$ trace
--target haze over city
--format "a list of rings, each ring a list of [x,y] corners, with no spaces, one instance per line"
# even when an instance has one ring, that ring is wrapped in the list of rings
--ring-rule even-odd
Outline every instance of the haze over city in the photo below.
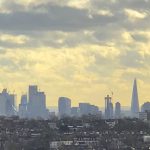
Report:
[[[104,108],[104,97],[108,94],[114,93],[113,98],[114,102],[119,101],[124,106],[130,106],[131,102],[132,89],[133,85],[133,80],[136,76],[138,80],[139,102],[142,104],[150,99],[149,91],[150,87],[150,80],[149,76],[150,72],[150,29],[149,25],[150,19],[150,1],[146,0],[112,0],[108,1],[100,0],[42,0],[38,1],[34,0],[14,0],[8,1],[4,0],[0,0],[0,76],[0,89],[7,88],[18,95],[16,103],[20,103],[20,97],[22,93],[26,93],[28,85],[37,85],[46,93],[47,99],[47,106],[57,106],[59,96],[65,96],[72,99],[72,105],[76,105],[80,102],[89,102]]]

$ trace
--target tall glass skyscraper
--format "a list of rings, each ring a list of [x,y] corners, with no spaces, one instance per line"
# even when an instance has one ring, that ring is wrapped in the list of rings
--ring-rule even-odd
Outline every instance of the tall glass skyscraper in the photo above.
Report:
[[[112,96],[111,98],[108,94],[106,98],[105,96],[105,119],[113,119],[113,105],[111,101],[112,101]]]
[[[28,110],[29,118],[42,118],[46,119],[47,117],[46,102],[46,96],[44,92],[40,92],[38,89],[37,85],[30,85],[29,88],[29,95]]]
[[[135,78],[133,86],[132,98],[131,105],[131,109],[132,117],[137,117],[139,112],[139,103],[138,94],[137,85],[137,81]]]
[[[118,102],[116,102],[115,105],[115,117],[116,119],[120,119],[121,117],[121,104]]]
[[[69,98],[65,97],[59,97],[58,105],[59,113],[59,117],[61,118],[71,116],[71,100]]]

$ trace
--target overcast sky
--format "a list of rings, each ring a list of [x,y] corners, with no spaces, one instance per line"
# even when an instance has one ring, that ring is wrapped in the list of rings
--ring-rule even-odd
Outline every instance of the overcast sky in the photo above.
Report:
[[[78,102],[88,102],[100,106],[104,106],[104,96],[111,93],[112,90],[114,94],[113,102],[120,101],[124,105],[130,105],[133,80],[136,76],[138,80],[138,87],[140,100],[140,104],[146,101],[150,100],[150,96],[149,92],[150,88],[150,0],[0,0],[0,89],[7,87],[12,93],[14,91],[18,95],[17,104],[20,100],[20,95],[26,92],[29,84],[38,84],[41,90],[46,92],[47,98],[47,105],[52,106],[57,105],[57,100],[59,96],[71,97],[73,105],[77,105]]]

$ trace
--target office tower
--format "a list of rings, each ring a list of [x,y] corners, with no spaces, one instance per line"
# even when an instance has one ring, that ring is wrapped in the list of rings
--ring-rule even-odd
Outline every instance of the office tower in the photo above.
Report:
[[[89,104],[90,103],[79,103],[80,114],[81,116],[86,115],[97,115],[101,112],[99,112],[99,108],[97,106]]]
[[[34,98],[35,95],[37,95],[38,89],[37,85],[33,85],[29,86],[29,92],[28,90],[29,98],[29,102],[32,102]]]
[[[7,107],[7,98],[6,100],[5,96],[3,96],[0,92],[0,115],[3,116],[7,116],[7,112],[6,107],[7,109],[6,105]]]
[[[29,97],[28,110],[29,114],[28,114],[29,116],[27,117],[32,118],[41,118],[46,119],[47,117],[46,102],[46,97],[44,92],[42,92],[38,91],[38,87],[35,85],[31,85],[33,86],[29,86]]]
[[[109,105],[110,109],[110,119],[113,119],[114,117],[114,115],[113,104],[112,101]]]
[[[92,115],[99,115],[100,113],[99,108],[98,107],[94,105],[90,105],[90,109],[89,113]]]
[[[26,118],[27,116],[27,95],[22,95],[21,98],[21,103],[19,105],[19,117],[22,118]]]
[[[150,102],[148,102],[144,103],[141,107],[141,111],[144,112],[150,112]]]
[[[7,89],[3,89],[2,93],[0,93],[0,115],[9,116],[11,116],[16,115],[15,100],[16,96],[13,94],[9,94],[7,91]]]
[[[121,104],[118,102],[116,102],[115,105],[115,117],[116,119],[120,119],[121,117]]]
[[[139,101],[138,96],[137,83],[136,79],[134,80],[133,89],[132,96],[131,107],[131,111],[132,117],[137,117],[139,112]]]
[[[106,98],[105,96],[105,119],[113,119],[113,105],[111,101],[112,99],[108,94]]]
[[[88,115],[89,113],[89,105],[91,104],[87,103],[79,103],[80,114],[81,116],[84,115]]]
[[[71,100],[69,98],[65,97],[60,97],[58,101],[59,116],[61,118],[71,116]]]
[[[71,110],[71,116],[75,117],[79,117],[79,107],[72,107]]]

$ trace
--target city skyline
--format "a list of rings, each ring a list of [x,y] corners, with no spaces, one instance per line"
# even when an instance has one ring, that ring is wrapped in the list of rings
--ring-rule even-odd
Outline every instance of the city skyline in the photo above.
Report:
[[[85,101],[79,100],[79,102],[77,105],[74,105],[74,100],[71,98],[66,96],[60,95],[59,96],[57,99],[57,105],[53,106],[55,105],[51,106],[47,105],[47,95],[44,90],[41,90],[45,92],[41,92],[40,87],[37,86],[39,85],[29,85],[28,88],[29,88],[26,92],[22,92],[20,98],[19,96],[19,100],[18,100],[17,99],[18,95],[14,92],[10,92],[7,88],[3,88],[2,92],[7,90],[8,94],[16,96],[15,97],[15,102],[14,102],[17,108],[18,108],[18,107],[22,102],[24,105],[25,97],[27,97],[25,102],[29,102],[31,101],[29,100],[33,98],[30,98],[30,89],[31,88],[33,87],[33,91],[38,91],[39,94],[44,94],[44,96],[45,102],[44,102],[46,107],[48,108],[51,107],[58,107],[58,102],[60,98],[65,98],[70,100],[72,105],[70,106],[74,107],[78,106],[79,103],[85,103],[90,103],[90,101]],[[130,104],[126,105],[122,105],[123,108],[127,107],[132,110],[130,111],[132,112],[139,112],[139,107],[143,105],[143,102],[140,106],[139,104],[138,87],[137,79],[135,78],[133,81],[133,86],[131,94]],[[108,103],[121,103],[121,100],[117,99],[119,98],[114,98],[114,92],[112,91],[109,92],[111,93],[108,92],[106,97],[105,98],[104,105],[96,105],[100,108],[103,108],[107,106],[108,105],[106,101],[107,98],[110,98],[110,102]],[[148,102],[150,101],[146,101],[144,103]],[[36,101],[36,96],[35,99]],[[17,100],[18,102],[17,104]]]
[[[150,0],[0,0],[0,129],[0,150],[82,150],[122,150],[139,149],[143,150],[150,149],[150,57]]]
[[[148,100],[146,101],[141,102],[139,98],[139,94],[137,92],[138,88],[137,84],[137,80],[135,77],[134,82],[132,86],[132,90],[130,91],[131,95],[130,96],[130,100],[129,100],[130,102],[126,105],[121,105],[124,107],[128,107],[130,109],[131,106],[132,108],[133,102],[134,97],[132,96],[136,96],[138,99],[139,106],[141,106],[144,104],[142,103],[149,102]],[[49,102],[47,102],[49,98],[46,98],[46,105],[48,108],[51,107],[56,107],[58,106],[57,101],[58,101],[60,97],[65,96],[63,97],[68,97],[70,99],[71,99],[72,106],[78,106],[78,103],[82,103],[81,102],[85,103],[89,103],[92,101],[88,100],[90,101],[83,101],[82,99],[78,99],[78,101],[76,105],[74,105],[74,98],[72,98],[65,95],[59,95],[57,98],[56,105],[48,105]],[[26,95],[28,96],[30,95],[26,93],[29,93],[27,91],[29,90],[26,90],[26,92],[25,91],[20,94],[19,93],[19,97],[15,92],[15,89],[12,93],[11,91],[11,90],[7,88],[3,88],[4,91],[5,89],[8,90],[8,93],[11,93],[15,95],[16,95],[15,102],[17,106],[18,107],[21,101],[22,96]],[[115,97],[114,98],[115,93],[109,89],[109,93],[108,91],[104,96],[105,97],[106,95],[110,95],[113,103],[117,103],[117,102],[121,103],[123,102],[119,99]],[[101,103],[100,104],[100,100],[99,103],[92,103],[98,106],[99,108],[103,108],[104,110],[105,105],[106,105],[104,101]],[[37,88],[37,85],[33,84],[35,85],[31,85],[31,84],[27,86],[31,87],[29,86],[36,86]],[[38,87],[39,93],[41,88],[42,87]],[[45,93],[46,95],[47,97],[47,93]],[[43,89],[42,91],[44,91]],[[101,105],[102,104],[104,105]]]
[[[15,115],[21,117],[19,118],[37,119],[41,118],[43,119],[47,119],[56,116],[60,119],[60,118],[69,117],[81,117],[85,115],[93,115],[97,117],[101,117],[107,119],[105,120],[113,119],[117,119],[127,117],[135,118],[134,117],[142,119],[147,119],[149,110],[150,110],[150,102],[146,102],[141,105],[143,106],[139,106],[138,92],[137,87],[137,81],[138,80],[134,79],[133,86],[132,97],[131,102],[130,109],[125,108],[119,101],[115,102],[114,103],[113,96],[113,91],[111,96],[109,95],[105,96],[104,99],[105,105],[105,109],[102,109],[98,106],[90,102],[85,102],[81,101],[79,102],[77,107],[73,106],[72,104],[73,100],[68,97],[61,96],[59,97],[57,103],[58,101],[57,110],[52,108],[52,110],[47,106],[46,105],[46,93],[43,91],[39,90],[38,86],[36,85],[29,85],[27,94],[23,94],[21,97],[21,100],[18,107],[16,104],[16,99],[17,95],[15,94],[10,93],[7,89],[3,89],[1,93],[0,94],[0,116],[7,116],[7,117]]]
[[[13,91],[18,95],[17,104],[19,104],[22,92],[27,91],[28,85],[38,85],[47,94],[47,106],[57,106],[57,101],[59,96],[65,96],[71,98],[75,107],[80,101],[89,102],[99,106],[104,106],[103,98],[113,90],[114,95],[113,100],[118,100],[124,106],[130,105],[132,90],[132,80],[137,76],[138,84],[140,105],[150,100],[149,90],[150,88],[150,80],[149,76],[150,72],[150,29],[149,25],[150,19],[150,1],[146,0],[111,0],[109,1],[99,0],[42,0],[38,1],[34,0],[1,0],[0,3],[0,74],[0,89],[7,88]]]

